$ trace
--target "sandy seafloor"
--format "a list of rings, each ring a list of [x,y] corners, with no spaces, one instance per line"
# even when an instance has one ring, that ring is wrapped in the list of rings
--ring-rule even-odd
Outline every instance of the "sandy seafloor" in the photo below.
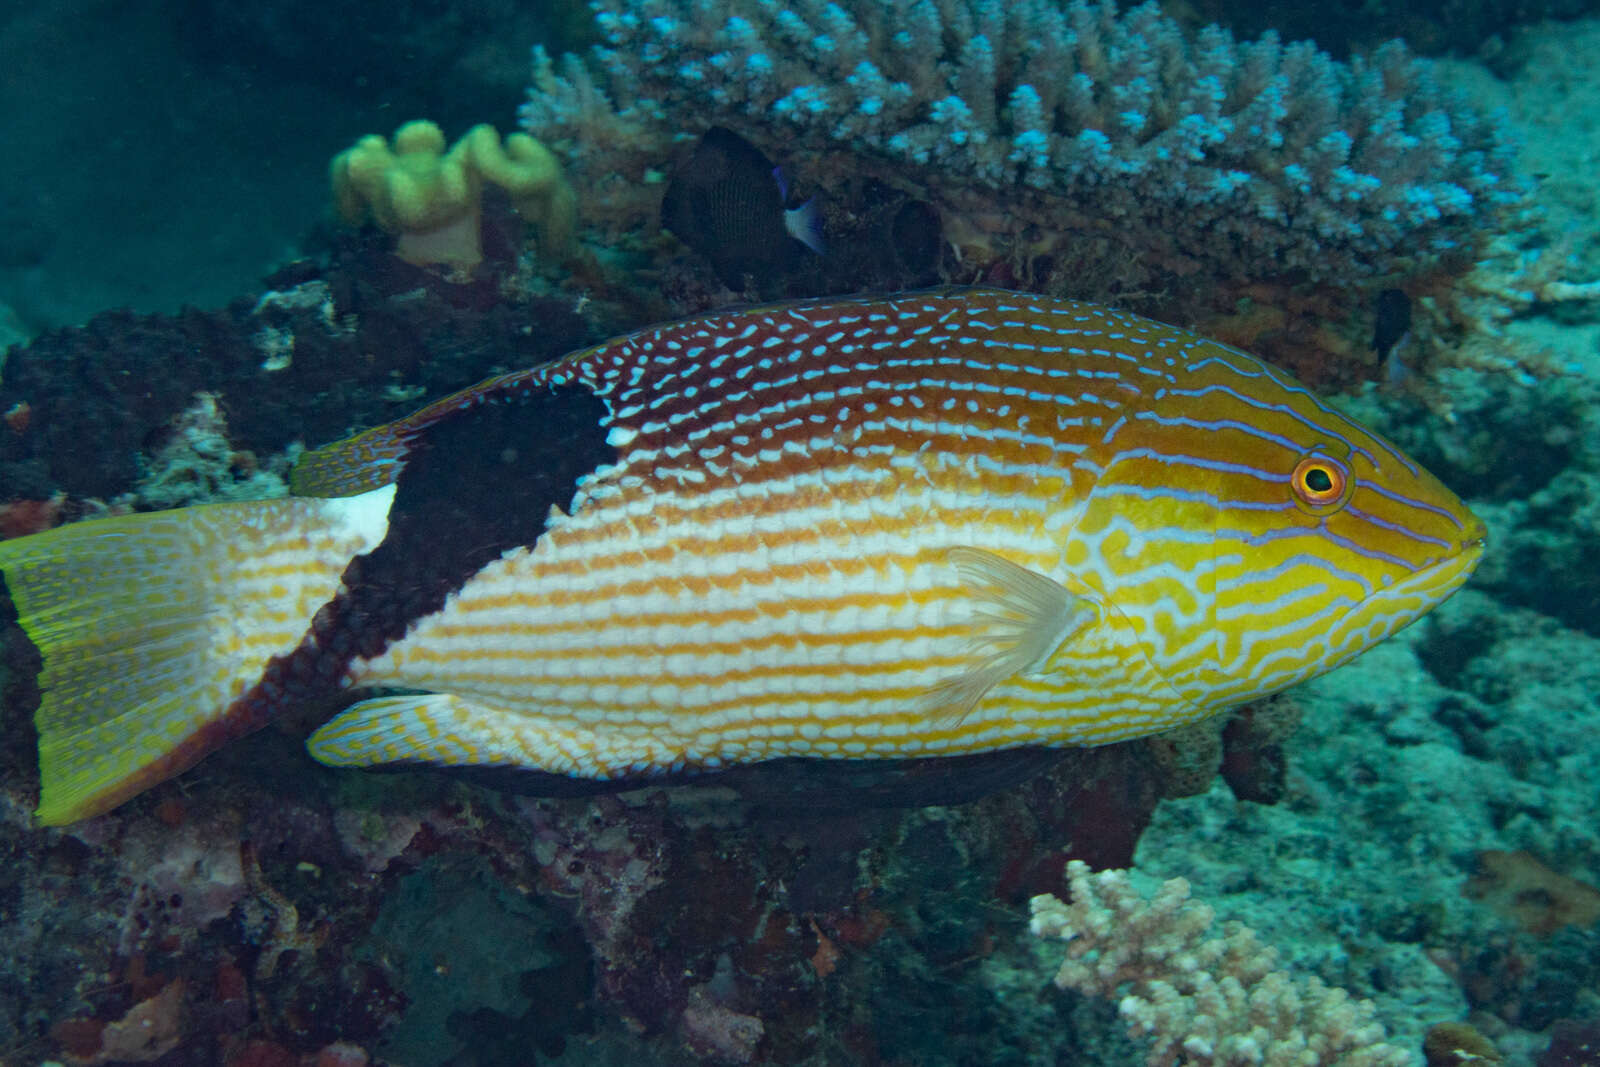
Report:
[[[1396,1041],[1415,1047],[1426,1022],[1472,1017],[1515,1063],[1531,1064],[1548,1039],[1472,1010],[1458,978],[1482,962],[1429,955],[1430,940],[1527,953],[1535,966],[1558,970],[1566,958],[1576,979],[1559,1017],[1600,1018],[1600,932],[1591,927],[1534,940],[1465,888],[1483,850],[1526,851],[1555,872],[1600,885],[1600,605],[1593,601],[1600,553],[1600,301],[1535,307],[1503,327],[1521,341],[1549,349],[1562,373],[1537,379],[1517,372],[1459,372],[1445,378],[1456,425],[1385,427],[1409,443],[1421,436],[1452,459],[1453,485],[1490,522],[1492,547],[1479,579],[1422,624],[1298,693],[1307,713],[1291,744],[1290,796],[1274,807],[1237,802],[1220,780],[1207,795],[1165,803],[1139,845],[1137,868],[1152,879],[1181,876],[1224,917],[1245,920],[1295,964],[1375,1000]],[[169,78],[159,32],[105,25],[102,7],[83,5],[83,23],[99,31],[68,40],[58,24],[9,15],[0,102],[15,151],[0,263],[0,340],[14,340],[119,304],[157,312],[249,294],[323,209],[325,159],[347,139],[386,122],[380,102],[371,116],[329,115],[317,91],[243,77],[227,86]],[[1503,107],[1524,137],[1523,169],[1537,178],[1545,231],[1570,239],[1569,282],[1600,279],[1600,20],[1530,28],[1502,44],[1529,54],[1506,82],[1478,61],[1447,61],[1441,70],[1488,107]],[[1532,436],[1561,467],[1524,473],[1522,496],[1478,492],[1474,449]],[[1026,974],[990,973],[996,985],[1029,980]],[[1364,398],[1355,407],[1382,416],[1382,401]],[[318,116],[314,130],[296,124],[297,116]],[[1443,662],[1456,689],[1437,680]],[[1037,982],[1049,974],[1042,947]],[[1557,405],[1560,419],[1537,417]]]

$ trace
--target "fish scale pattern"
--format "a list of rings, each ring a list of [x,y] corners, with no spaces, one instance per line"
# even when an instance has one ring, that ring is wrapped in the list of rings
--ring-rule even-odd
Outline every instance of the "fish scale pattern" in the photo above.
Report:
[[[749,309],[647,330],[503,381],[498,387],[583,383],[606,402],[615,462],[581,479],[570,513],[555,514],[539,541],[489,565],[381,657],[353,666],[354,682],[430,690],[505,712],[474,729],[495,741],[474,758],[594,777],[796,755],[866,758],[964,753],[1033,744],[1096,744],[1159,731],[1327,669],[1414,618],[1466,576],[1476,552],[1461,554],[1459,567],[1433,566],[1460,552],[1462,523],[1403,484],[1421,475],[1402,457],[1257,360],[1181,331],[1100,307],[977,290]],[[1368,481],[1402,483],[1367,506],[1390,509],[1339,529],[1297,507],[1285,484],[1305,448],[1327,448]],[[1354,545],[1355,563],[1329,559],[1328,537]],[[1396,552],[1362,547],[1417,526]],[[464,713],[452,709],[435,727],[441,735]],[[1421,528],[1454,526],[1456,541]],[[356,736],[339,726],[329,743]]]
[[[462,591],[449,618],[423,625],[375,674],[403,659],[412,684],[518,705],[532,698],[542,717],[604,719],[608,730],[656,739],[677,731],[684,761],[703,765],[788,754],[883,755],[978,750],[1037,740],[1050,723],[950,715],[929,729],[929,695],[971,661],[975,607],[944,554],[962,543],[1001,549],[1041,570],[1061,570],[1059,502],[1085,492],[1096,465],[1072,463],[1090,447],[1059,432],[1109,422],[1122,401],[1098,391],[1108,374],[1089,365],[1021,363],[1030,348],[1065,355],[1068,340],[1028,326],[1029,337],[986,335],[1005,324],[963,314],[959,305],[915,299],[875,308],[854,303],[706,319],[636,335],[553,372],[554,379],[583,381],[611,403],[619,462],[583,484],[571,518],[554,526],[534,551],[505,561]],[[1127,658],[1109,648],[1098,660],[1100,692],[1135,699],[1148,679],[1117,681]],[[519,661],[517,650],[530,644],[546,655]],[[991,341],[1017,358],[988,359]],[[1035,428],[1029,408],[1052,413]]]
[[[1239,42],[1215,26],[1189,37],[1151,2],[1120,12],[1112,1],[982,0],[598,0],[594,5],[605,43],[586,61],[569,56],[558,65],[536,49],[533,85],[521,117],[535,137],[564,144],[604,196],[606,174],[636,174],[631,155],[667,154],[672,134],[722,123],[785,151],[812,173],[890,174],[898,188],[910,181],[947,213],[967,213],[972,226],[1007,226],[979,216],[962,191],[1011,189],[1023,193],[1010,229],[1112,224],[1134,245],[1232,277],[1294,272],[1318,281],[1365,277],[1474,247],[1482,237],[1503,227],[1522,198],[1504,125],[1484,118],[1437,84],[1428,66],[1395,41],[1343,65],[1307,43]]]

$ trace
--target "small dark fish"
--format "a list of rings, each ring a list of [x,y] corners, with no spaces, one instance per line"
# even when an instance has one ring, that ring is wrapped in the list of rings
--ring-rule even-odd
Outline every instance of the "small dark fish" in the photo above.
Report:
[[[691,155],[675,170],[662,204],[662,224],[687,245],[711,260],[720,280],[731,289],[743,290],[747,273],[761,283],[790,268],[798,254],[797,242],[820,255],[823,251],[820,216],[814,199],[789,209],[787,187],[780,170],[757,147],[730,130],[720,126],[709,128]]]
[[[1369,346],[1377,353],[1380,361],[1386,360],[1390,352],[1405,336],[1410,330],[1412,316],[1410,299],[1402,290],[1390,288],[1379,293],[1376,301],[1374,334]]]
[[[1411,326],[1411,300],[1402,290],[1390,288],[1379,293],[1376,301],[1374,334],[1369,346],[1376,352],[1388,383],[1393,386],[1403,381],[1409,373],[1402,356]]]

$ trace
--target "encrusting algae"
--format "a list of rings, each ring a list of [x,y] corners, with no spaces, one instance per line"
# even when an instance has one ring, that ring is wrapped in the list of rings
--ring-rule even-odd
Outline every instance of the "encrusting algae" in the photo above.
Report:
[[[213,505],[83,523],[0,545],[0,566],[25,630],[41,650],[41,822],[62,824],[107,810],[277,716],[346,704],[309,737],[310,752],[325,764],[504,767],[613,780],[787,757],[886,759],[1111,742],[1187,724],[1333,669],[1427,612],[1464,583],[1481,556],[1485,527],[1430,473],[1272,367],[1227,346],[1105,307],[992,289],[950,289],[879,298],[827,299],[712,314],[638,331],[540,367],[495,378],[303,459],[291,499]],[[368,688],[410,693],[360,698]]]

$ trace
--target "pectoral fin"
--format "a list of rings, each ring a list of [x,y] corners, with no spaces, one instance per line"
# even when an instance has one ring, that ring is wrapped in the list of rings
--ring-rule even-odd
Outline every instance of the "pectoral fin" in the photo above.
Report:
[[[949,557],[976,606],[969,666],[961,673],[941,683],[928,693],[929,708],[960,721],[998,683],[1014,676],[1039,670],[1065,641],[1100,617],[1095,603],[1073,593],[1054,580],[983,549],[960,547],[950,550]]]

